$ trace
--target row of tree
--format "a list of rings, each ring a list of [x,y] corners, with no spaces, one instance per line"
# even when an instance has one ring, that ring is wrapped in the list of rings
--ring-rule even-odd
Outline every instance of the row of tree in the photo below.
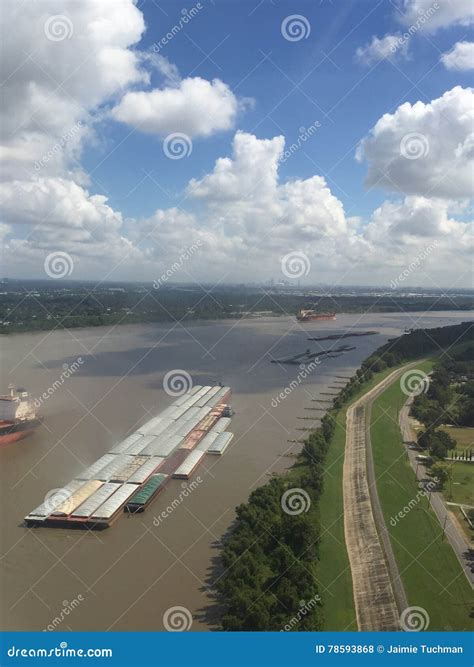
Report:
[[[423,450],[427,450],[434,459],[441,460],[445,459],[451,450],[455,450],[456,442],[446,431],[439,429],[444,423],[456,426],[474,426],[474,346],[468,345],[457,352],[451,352],[449,356],[442,357],[435,366],[430,381],[427,392],[415,397],[412,405],[411,414],[424,425],[424,430],[418,435],[418,444]]]
[[[299,456],[294,470],[288,475],[272,479],[269,483],[252,492],[247,503],[238,506],[235,526],[223,549],[222,558],[225,573],[219,582],[218,588],[226,608],[222,621],[223,629],[235,631],[282,630],[316,630],[322,628],[322,611],[314,567],[317,559],[320,532],[318,503],[323,487],[324,461],[334,429],[333,415],[325,415],[321,428],[309,435]],[[318,600],[312,604],[306,604],[312,600]]]

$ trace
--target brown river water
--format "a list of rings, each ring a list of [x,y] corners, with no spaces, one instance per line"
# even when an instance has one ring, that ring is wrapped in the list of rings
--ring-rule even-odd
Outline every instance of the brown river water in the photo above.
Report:
[[[301,324],[289,317],[179,324],[136,325],[23,334],[1,337],[2,390],[11,382],[28,389],[33,397],[41,396],[62,374],[64,366],[82,358],[78,369],[44,401],[40,411],[45,421],[30,438],[0,448],[1,491],[0,568],[1,629],[8,630],[42,630],[53,623],[58,630],[163,630],[166,610],[180,605],[192,615],[192,630],[212,630],[220,615],[214,604],[212,584],[219,575],[219,541],[232,524],[235,507],[273,474],[289,468],[300,445],[287,442],[305,437],[299,429],[313,424],[297,417],[314,414],[302,408],[314,406],[310,398],[329,398],[321,395],[338,375],[349,376],[374,349],[408,328],[444,326],[471,319],[472,313],[438,312],[433,313],[341,315],[334,321]],[[41,502],[50,490],[60,488],[128,433],[173,402],[162,387],[165,373],[176,368],[188,371],[195,385],[219,382],[232,386],[235,415],[229,428],[236,436],[222,457],[207,456],[192,478],[201,480],[184,496],[183,481],[173,479],[143,514],[121,517],[110,529],[100,532],[46,528],[28,529],[21,524],[24,516]],[[347,344],[357,349],[323,362],[304,379],[299,366],[271,364],[269,359]],[[355,331],[376,330],[378,335],[318,343],[307,342],[307,336],[339,333],[350,328]],[[176,499],[175,508],[155,526],[153,521]],[[295,379],[298,385],[282,399],[277,397]]]

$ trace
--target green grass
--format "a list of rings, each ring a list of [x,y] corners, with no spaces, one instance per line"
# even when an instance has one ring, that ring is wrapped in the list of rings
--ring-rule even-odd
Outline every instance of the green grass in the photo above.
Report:
[[[474,449],[474,428],[462,427],[458,427],[445,425],[440,427],[440,430],[442,430],[449,434],[456,442],[456,450],[461,451],[467,449]]]
[[[324,602],[324,630],[357,630],[353,597],[352,581],[349,562],[346,549],[344,531],[342,481],[345,444],[345,430],[341,427],[345,420],[345,409],[338,413],[336,430],[330,445],[325,464],[324,487],[320,502],[320,517],[322,535],[320,546],[320,560],[317,570],[317,577],[321,584],[321,592]]]
[[[474,627],[469,615],[474,602],[469,584],[451,547],[442,536],[442,530],[435,515],[428,506],[426,497],[420,497],[415,475],[408,462],[398,424],[398,411],[406,399],[397,381],[373,403],[371,421],[371,437],[378,492],[394,551],[410,606],[420,606],[427,610],[430,617],[430,630],[460,630]],[[392,525],[390,521],[411,501],[417,498],[421,499],[405,516]],[[429,361],[418,364],[417,368],[429,373],[433,362]]]
[[[447,500],[453,502],[466,504],[474,506],[474,463],[467,463],[455,462],[451,464],[452,476],[451,482],[448,481],[445,486],[444,495]]]
[[[470,526],[462,512],[460,507],[451,506],[450,509],[451,513],[455,515],[456,518],[466,537],[470,540],[474,540],[474,530]]]
[[[337,426],[326,457],[324,479],[324,488],[320,501],[321,530],[322,534],[320,546],[320,561],[317,567],[317,578],[321,585],[321,592],[324,602],[324,629],[334,631],[357,630],[353,593],[351,572],[345,542],[343,512],[343,493],[342,489],[343,467],[346,435],[345,431],[346,411],[351,404],[396,369],[392,368],[375,375],[351,400],[349,404],[339,411],[336,418]]]

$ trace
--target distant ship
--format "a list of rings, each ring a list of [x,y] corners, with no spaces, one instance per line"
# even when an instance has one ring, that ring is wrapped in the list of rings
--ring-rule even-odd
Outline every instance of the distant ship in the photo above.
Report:
[[[23,389],[15,390],[14,385],[9,385],[10,394],[0,396],[0,446],[6,445],[17,441],[26,437],[31,434],[41,421],[39,417],[37,417],[34,403],[29,396],[28,392]]]
[[[296,319],[299,321],[305,322],[317,320],[336,320],[336,312],[322,313],[317,313],[316,311],[307,309],[300,309],[296,315]]]

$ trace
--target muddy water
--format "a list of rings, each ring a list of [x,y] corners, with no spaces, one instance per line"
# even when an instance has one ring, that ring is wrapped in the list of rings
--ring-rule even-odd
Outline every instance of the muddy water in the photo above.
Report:
[[[330,386],[336,375],[350,375],[373,350],[408,327],[441,326],[469,320],[469,313],[339,315],[337,321],[300,325],[291,318],[269,318],[256,320],[197,323],[189,325],[139,325],[18,335],[2,338],[3,388],[12,381],[27,388],[33,396],[41,396],[62,375],[64,363],[71,365],[80,357],[79,369],[45,400],[42,407],[44,422],[32,437],[0,449],[1,499],[1,628],[41,630],[58,618],[58,630],[162,630],[165,610],[178,605],[190,610],[193,630],[211,629],[216,618],[212,605],[212,583],[219,574],[217,562],[219,540],[233,522],[235,506],[246,499],[253,489],[292,464],[291,455],[301,446],[287,441],[301,439],[312,422],[297,418],[314,414],[304,410]],[[200,481],[184,499],[182,482],[174,479],[144,514],[120,518],[114,526],[103,532],[23,528],[21,519],[53,489],[61,487],[134,428],[169,405],[172,400],[162,389],[163,374],[175,368],[189,371],[195,384],[208,384],[217,380],[232,386],[235,413],[231,428],[236,436],[223,457],[207,456],[195,475]],[[378,330],[379,335],[343,341],[357,348],[335,359],[327,359],[303,380],[299,367],[270,364],[270,358],[296,354],[318,344],[307,342],[306,336],[340,332],[346,328]],[[153,521],[177,498],[182,502],[156,527]],[[277,397],[295,378],[299,384],[283,399]],[[342,344],[334,340],[319,344],[324,349]]]

